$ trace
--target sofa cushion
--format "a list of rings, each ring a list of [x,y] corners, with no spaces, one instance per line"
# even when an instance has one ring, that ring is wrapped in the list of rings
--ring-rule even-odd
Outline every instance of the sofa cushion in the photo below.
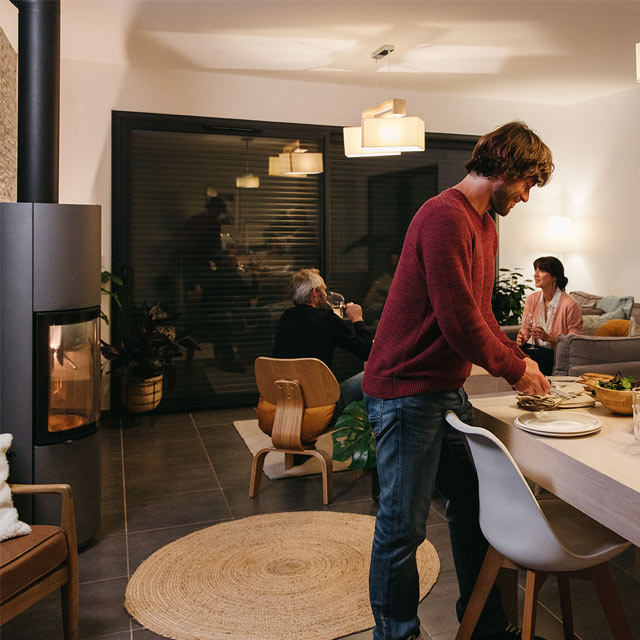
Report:
[[[630,321],[623,319],[613,319],[615,320],[610,320],[598,328],[595,333],[596,336],[614,336],[623,337],[629,335],[629,331]]]
[[[595,307],[581,307],[582,312],[583,316],[590,315],[595,315],[597,316],[602,315],[605,313],[602,309]]]
[[[597,371],[605,373],[614,374],[619,370],[623,371],[632,365],[640,365],[640,337],[600,337],[575,334],[559,335],[555,348],[554,375],[575,375],[587,371]]]
[[[45,576],[64,562],[68,553],[66,535],[60,527],[47,525],[32,525],[32,532],[28,535],[14,538],[0,542],[0,602],[4,602],[8,599]]]
[[[593,315],[583,316],[583,334],[594,336],[597,329],[598,329],[606,323],[612,320],[621,319],[625,319],[624,314],[625,316],[623,308],[619,308],[614,311],[609,313],[605,313],[601,315]]]
[[[628,336],[640,336],[640,322],[636,321],[635,317],[633,315],[630,319],[629,330]]]
[[[597,295],[584,292],[580,291],[572,291],[569,295],[575,299],[578,304],[582,307],[592,308],[599,306],[598,304],[602,297]]]

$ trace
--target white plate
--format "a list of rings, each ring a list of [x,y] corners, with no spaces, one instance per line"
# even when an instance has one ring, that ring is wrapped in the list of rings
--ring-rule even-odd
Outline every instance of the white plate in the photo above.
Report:
[[[573,398],[567,399],[562,400],[560,404],[555,408],[560,409],[574,409],[579,408],[590,407],[595,406],[595,398],[586,393],[582,393]]]
[[[516,417],[514,421],[515,425],[521,429],[539,435],[558,437],[568,437],[585,435],[599,431],[603,425],[597,417],[577,412],[563,411],[560,415],[556,412],[550,411],[540,411],[538,412],[522,414]]]

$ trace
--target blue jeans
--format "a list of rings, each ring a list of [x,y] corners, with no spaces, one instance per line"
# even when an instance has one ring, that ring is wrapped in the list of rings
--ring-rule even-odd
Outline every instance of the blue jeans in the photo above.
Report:
[[[342,413],[347,405],[354,401],[363,400],[363,393],[361,387],[364,371],[362,371],[339,383],[340,391],[340,396],[336,404],[330,424],[333,425]]]
[[[371,605],[375,620],[374,640],[404,640],[418,634],[420,622],[417,613],[419,589],[415,552],[426,536],[426,523],[435,487],[446,500],[446,513],[460,596],[455,608],[460,621],[469,599],[488,546],[479,526],[477,477],[462,434],[449,426],[444,417],[447,410],[452,410],[465,422],[472,424],[472,409],[463,388],[455,391],[433,392],[387,400],[373,398],[365,395],[365,403],[376,441],[378,471],[381,491],[372,550],[369,583]],[[493,587],[476,628],[477,632],[489,632],[503,629],[507,622],[502,607],[498,590]]]

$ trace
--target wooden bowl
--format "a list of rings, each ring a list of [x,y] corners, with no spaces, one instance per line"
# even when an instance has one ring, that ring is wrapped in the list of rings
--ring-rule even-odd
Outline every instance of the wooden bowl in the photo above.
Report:
[[[632,392],[629,390],[621,390],[623,391],[607,389],[596,385],[594,388],[597,400],[599,401],[612,412],[625,415],[632,415]]]

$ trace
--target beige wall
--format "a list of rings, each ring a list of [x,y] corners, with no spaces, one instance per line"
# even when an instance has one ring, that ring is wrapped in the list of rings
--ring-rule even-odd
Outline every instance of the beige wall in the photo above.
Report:
[[[640,296],[638,233],[638,202],[640,131],[640,87],[596,100],[565,107],[515,102],[454,98],[435,94],[402,92],[410,113],[424,117],[428,132],[480,134],[507,120],[522,118],[529,123],[552,148],[557,169],[551,183],[542,190],[535,189],[528,204],[518,206],[509,217],[500,222],[500,258],[502,266],[521,267],[530,272],[532,259],[549,251],[544,247],[544,225],[548,215],[571,216],[577,236],[575,250],[559,255],[566,264],[571,289],[583,289],[603,294],[612,293]],[[379,92],[364,88],[281,81],[254,77],[161,69],[151,70],[78,61],[63,61],[61,71],[61,127],[60,202],[95,203],[103,206],[103,264],[110,265],[111,109],[336,125],[356,125],[361,109],[380,100]],[[15,33],[14,14],[5,7],[0,11],[0,24],[8,33]]]

